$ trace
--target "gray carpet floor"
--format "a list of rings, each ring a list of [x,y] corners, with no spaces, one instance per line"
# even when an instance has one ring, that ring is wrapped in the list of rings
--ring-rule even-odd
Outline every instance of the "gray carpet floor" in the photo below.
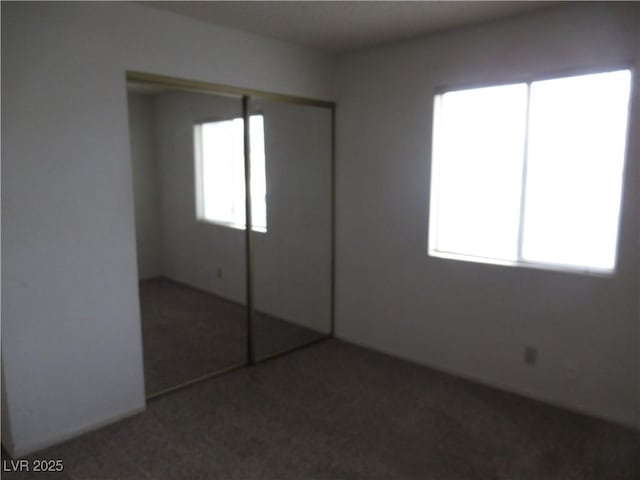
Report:
[[[61,458],[66,472],[49,476],[64,479],[271,479],[275,480],[334,479],[423,479],[454,480],[477,479],[595,480],[640,478],[640,433],[473,383],[335,340],[328,340],[289,355],[224,375],[150,402],[146,412],[32,456],[36,458]],[[43,478],[27,474],[5,474],[10,479]]]
[[[146,392],[150,395],[209,373],[217,371],[246,362],[246,307],[241,305],[163,278],[140,281],[140,295]],[[265,314],[257,313],[254,317],[254,351],[258,359],[308,343],[324,336],[323,334]]]

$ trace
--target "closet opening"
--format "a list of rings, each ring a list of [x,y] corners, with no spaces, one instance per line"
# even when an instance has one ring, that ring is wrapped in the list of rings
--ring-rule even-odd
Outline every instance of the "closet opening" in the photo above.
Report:
[[[334,336],[334,176],[333,103],[137,72],[127,72],[128,109],[134,201],[138,275],[146,394],[148,400],[254,363],[274,358]]]

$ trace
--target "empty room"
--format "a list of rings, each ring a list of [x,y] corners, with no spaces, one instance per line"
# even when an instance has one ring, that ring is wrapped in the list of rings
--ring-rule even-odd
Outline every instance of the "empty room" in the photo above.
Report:
[[[1,4],[2,474],[8,478],[113,479],[640,479],[640,6],[637,2],[7,2]]]

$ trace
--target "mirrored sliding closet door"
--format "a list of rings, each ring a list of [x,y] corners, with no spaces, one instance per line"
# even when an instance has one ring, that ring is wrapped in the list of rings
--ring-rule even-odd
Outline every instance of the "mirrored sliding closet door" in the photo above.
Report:
[[[130,80],[128,84],[129,120],[134,191],[140,299],[146,393],[150,397],[244,364],[247,360],[246,256],[245,233],[244,148],[242,96],[196,93],[169,86]]]
[[[130,133],[146,397],[153,398],[206,379],[310,345],[333,334],[333,103],[137,72],[127,72]]]
[[[252,334],[255,361],[259,361],[314,342],[332,333],[332,109],[319,106],[256,98],[251,99],[251,149],[252,217],[254,228],[252,234],[254,304]]]

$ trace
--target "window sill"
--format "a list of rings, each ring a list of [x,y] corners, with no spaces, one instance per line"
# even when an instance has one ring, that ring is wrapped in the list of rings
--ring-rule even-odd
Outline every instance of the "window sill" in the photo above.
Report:
[[[612,278],[615,274],[615,269],[602,269],[568,265],[557,264],[538,262],[515,261],[503,260],[485,257],[480,257],[454,253],[437,251],[437,250],[430,249],[427,254],[431,257],[468,262],[510,267],[532,269],[574,274],[603,278]]]
[[[245,231],[247,226],[230,222],[219,221],[202,218],[197,218],[197,222],[208,224],[239,230]],[[252,226],[252,232],[267,234],[267,229],[268,228]]]

